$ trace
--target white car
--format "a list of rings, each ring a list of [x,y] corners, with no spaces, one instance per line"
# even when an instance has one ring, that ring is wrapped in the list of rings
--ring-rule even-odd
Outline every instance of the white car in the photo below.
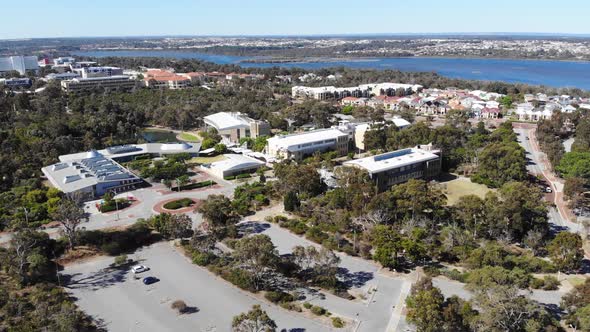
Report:
[[[548,193],[552,193],[552,191],[551,186],[550,188],[549,186],[545,188],[545,192]]]
[[[132,267],[132,270],[134,274],[145,272],[149,270],[149,268],[145,266],[141,265],[137,265],[137,266]]]

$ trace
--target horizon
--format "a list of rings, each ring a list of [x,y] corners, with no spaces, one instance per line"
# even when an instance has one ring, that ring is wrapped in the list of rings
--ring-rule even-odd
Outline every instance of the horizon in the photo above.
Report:
[[[61,0],[54,1],[49,8],[42,0],[31,0],[24,3],[13,3],[3,4],[4,13],[27,14],[28,24],[23,24],[23,15],[4,15],[5,26],[19,27],[14,29],[0,31],[0,40],[66,38],[89,38],[195,36],[227,37],[288,36],[430,35],[525,35],[590,36],[590,27],[586,22],[585,14],[590,10],[590,3],[580,0],[564,0],[557,4],[546,0],[525,0],[521,1],[499,0],[493,6],[461,0],[452,0],[442,3],[435,0],[425,0],[417,4],[376,0],[362,10],[357,10],[352,2],[328,0],[320,3],[309,0],[278,5],[270,0],[256,0],[246,6],[236,0],[229,0],[221,4],[207,2],[202,3],[185,0],[163,3],[153,0],[143,0],[140,7],[135,7],[133,3],[105,0],[98,3],[73,3]],[[499,25],[506,32],[497,32]]]

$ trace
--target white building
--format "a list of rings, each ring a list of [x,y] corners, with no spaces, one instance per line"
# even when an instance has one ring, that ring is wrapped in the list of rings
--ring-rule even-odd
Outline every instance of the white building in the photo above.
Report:
[[[423,88],[419,85],[415,85],[396,83],[377,83],[373,84],[366,84],[353,87],[336,87],[332,86],[314,87],[296,86],[292,87],[292,98],[307,98],[320,100],[335,99],[341,99],[347,97],[367,98],[372,96],[387,95],[393,95],[397,89],[403,89],[409,91],[416,92]]]
[[[55,80],[57,81],[70,80],[75,78],[79,78],[80,76],[78,73],[66,72],[62,73],[51,73],[45,76],[44,80],[47,81],[51,81]]]
[[[265,162],[240,154],[225,154],[224,157],[225,159],[212,163],[208,166],[202,166],[207,169],[208,169],[216,176],[222,178],[226,178],[228,177],[246,173],[253,173],[259,168],[265,165]]]
[[[428,179],[439,176],[441,168],[441,158],[439,151],[428,151],[432,146],[424,146],[424,148],[411,148],[399,150],[378,155],[344,162],[342,167],[355,167],[363,169],[368,172],[370,177],[376,184],[379,191],[384,191],[394,185],[405,182],[411,179],[423,178]]]
[[[12,56],[10,57],[6,57],[0,58],[0,73],[3,72],[17,71],[20,75],[25,75],[27,71],[31,70],[37,72],[38,72],[39,68],[38,59],[36,56]]]
[[[241,138],[246,137],[256,138],[257,137],[270,135],[270,126],[267,122],[253,119],[244,114],[237,112],[220,112],[204,117],[204,122],[207,126],[215,128],[222,137],[222,141],[227,145],[239,142]]]
[[[355,148],[364,152],[366,149],[364,142],[366,132],[372,130],[376,130],[370,128],[374,125],[377,125],[378,123],[363,123],[355,125],[354,131],[354,138]],[[407,127],[411,125],[406,119],[395,117],[387,121],[391,121],[398,129],[402,129]]]
[[[83,78],[109,77],[114,76],[123,75],[123,69],[116,67],[83,67],[79,68],[73,68],[72,71],[79,74]]]
[[[113,160],[105,157],[96,151],[91,151],[78,158],[64,162],[64,161],[42,168],[42,171],[52,185],[68,195],[75,194],[80,194],[86,198],[93,198],[101,196],[108,192],[120,192],[134,189],[142,180],[138,177]]]
[[[551,119],[553,112],[552,107],[548,107],[541,109],[537,109],[530,103],[527,102],[525,103],[518,104],[515,113],[518,118],[518,120],[523,121],[532,121],[547,120]]]
[[[267,140],[266,153],[276,158],[300,160],[307,156],[311,155],[317,151],[322,152],[330,150],[336,151],[340,155],[344,155],[348,153],[349,134],[334,128],[329,128],[288,135],[279,135],[272,137]]]

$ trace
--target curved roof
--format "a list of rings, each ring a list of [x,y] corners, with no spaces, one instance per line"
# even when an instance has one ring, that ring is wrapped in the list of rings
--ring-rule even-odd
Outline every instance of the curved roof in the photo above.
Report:
[[[102,155],[102,154],[95,150],[93,150],[89,151],[86,155],[86,158],[92,158],[101,157]]]
[[[170,143],[162,144],[161,149],[162,150],[166,151],[177,150],[188,150],[192,148],[193,147],[189,144],[185,142],[181,143]]]

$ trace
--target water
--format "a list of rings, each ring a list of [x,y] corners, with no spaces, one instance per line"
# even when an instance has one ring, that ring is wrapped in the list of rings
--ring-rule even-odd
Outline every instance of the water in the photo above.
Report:
[[[412,72],[435,72],[446,77],[462,79],[496,81],[502,81],[512,83],[524,83],[534,85],[544,85],[552,87],[574,87],[590,91],[590,62],[586,61],[528,60],[498,59],[446,58],[422,58],[418,57],[404,58],[364,58],[341,60],[333,59],[310,62],[273,63],[241,63],[253,57],[217,55],[192,52],[168,51],[140,51],[90,51],[73,53],[79,55],[98,57],[112,56],[127,57],[162,57],[184,59],[196,59],[208,61],[220,64],[238,64],[244,67],[254,67],[263,68],[276,66],[285,67],[298,67],[308,69],[317,69],[331,67],[343,66],[351,68],[384,70],[388,69]]]
[[[146,129],[141,132],[141,136],[149,143],[167,143],[178,142],[177,137],[176,139],[176,134],[170,131],[161,130],[153,129]]]

